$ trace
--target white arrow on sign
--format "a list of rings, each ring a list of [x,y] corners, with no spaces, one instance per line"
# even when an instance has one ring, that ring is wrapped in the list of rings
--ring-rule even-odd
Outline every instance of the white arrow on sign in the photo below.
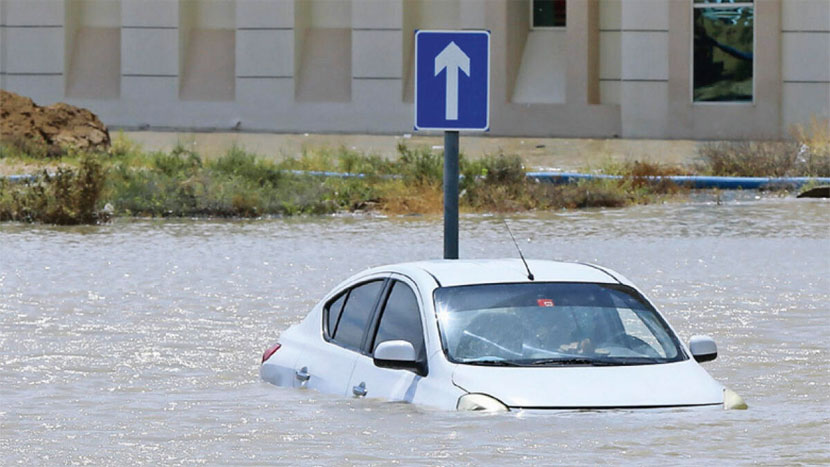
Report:
[[[462,71],[469,77],[470,58],[452,41],[435,58],[434,66],[435,68],[434,75],[437,76],[442,70],[446,68],[446,84],[445,117],[446,120],[458,120],[458,105],[459,95],[458,69]]]

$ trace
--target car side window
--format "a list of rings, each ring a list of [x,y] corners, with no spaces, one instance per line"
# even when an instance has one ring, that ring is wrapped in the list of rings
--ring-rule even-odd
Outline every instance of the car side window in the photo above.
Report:
[[[343,293],[337,298],[328,304],[325,311],[326,315],[326,322],[327,326],[326,330],[326,334],[330,339],[335,333],[339,318],[342,311],[343,305],[348,294],[348,291]]]
[[[373,349],[382,342],[390,340],[406,340],[413,344],[417,356],[420,361],[426,361],[426,353],[424,343],[423,332],[418,302],[415,294],[409,286],[399,281],[394,281],[383,310],[373,345]]]
[[[375,280],[357,286],[351,289],[347,297],[332,337],[335,342],[345,347],[358,350],[361,346],[365,330],[383,286],[384,280]],[[331,319],[331,311],[328,318]]]

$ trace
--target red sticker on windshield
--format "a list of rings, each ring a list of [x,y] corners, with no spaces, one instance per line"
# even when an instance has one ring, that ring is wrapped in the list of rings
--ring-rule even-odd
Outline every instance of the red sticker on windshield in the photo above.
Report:
[[[538,299],[537,302],[538,306],[543,307],[554,307],[554,301],[551,299]]]

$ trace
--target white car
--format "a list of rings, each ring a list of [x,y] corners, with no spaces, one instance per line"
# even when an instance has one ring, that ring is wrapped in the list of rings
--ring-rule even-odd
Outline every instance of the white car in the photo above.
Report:
[[[260,373],[264,380],[280,386],[302,387],[345,396],[378,398],[460,410],[589,409],[719,406],[726,408],[747,408],[740,397],[714,380],[698,363],[717,358],[715,341],[705,336],[694,336],[687,348],[653,305],[624,277],[608,269],[588,264],[504,259],[500,260],[438,260],[389,265],[362,272],[341,283],[313,308],[305,320],[285,331],[276,344],[264,352]]]

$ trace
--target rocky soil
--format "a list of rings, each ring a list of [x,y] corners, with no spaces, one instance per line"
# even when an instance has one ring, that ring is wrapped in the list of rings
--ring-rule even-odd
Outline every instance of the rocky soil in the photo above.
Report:
[[[45,155],[56,155],[70,148],[87,151],[106,151],[110,146],[110,136],[107,128],[96,115],[88,110],[63,103],[59,103],[43,107],[36,105],[31,99],[0,89],[0,141],[16,146],[27,152],[38,152]]]

